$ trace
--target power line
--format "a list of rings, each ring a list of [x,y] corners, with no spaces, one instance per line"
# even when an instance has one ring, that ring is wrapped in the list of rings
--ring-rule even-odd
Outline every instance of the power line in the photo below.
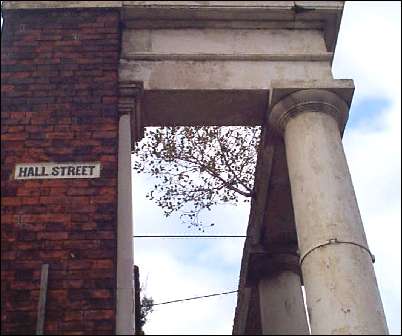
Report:
[[[172,303],[176,303],[180,302],[193,300],[207,298],[217,296],[226,295],[238,292],[238,290],[234,290],[232,291],[224,292],[212,294],[201,296],[193,297],[184,299],[180,299],[169,301],[153,304],[152,305],[152,306],[163,305]]]
[[[133,235],[134,238],[246,238],[249,236],[245,235]]]

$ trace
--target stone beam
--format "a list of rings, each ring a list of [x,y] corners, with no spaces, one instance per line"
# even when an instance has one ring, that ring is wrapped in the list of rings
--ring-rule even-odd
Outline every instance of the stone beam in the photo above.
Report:
[[[141,106],[142,112],[144,119],[144,126],[191,126],[204,125],[217,126],[240,125],[262,125],[264,116],[268,102],[268,90],[145,90]]]
[[[4,10],[27,9],[77,8],[106,7],[122,8],[122,21],[129,27],[150,26],[157,28],[170,26],[175,27],[189,28],[190,26],[204,28],[208,26],[224,26],[235,28],[242,26],[246,28],[257,28],[262,25],[271,28],[293,29],[297,28],[310,29],[319,29],[323,30],[328,51],[334,52],[342,14],[344,1],[3,1]]]

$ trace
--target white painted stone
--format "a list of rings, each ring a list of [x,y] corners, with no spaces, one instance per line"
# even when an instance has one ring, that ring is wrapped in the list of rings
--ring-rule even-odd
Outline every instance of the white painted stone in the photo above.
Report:
[[[347,104],[333,93],[323,90],[302,90],[291,94],[275,105],[272,110],[270,119],[276,129],[284,129],[284,135],[295,218],[302,264],[302,272],[306,294],[312,334],[388,334],[387,326],[370,254],[367,250],[367,243],[341,140],[340,130],[344,124],[348,108]]]
[[[132,223],[131,164],[131,145],[130,122],[130,114],[125,114],[120,117],[119,124],[118,164],[118,198],[117,221],[117,277],[116,308],[116,335],[133,335],[135,331],[134,280],[133,266],[134,264],[133,255],[133,227]]]
[[[290,79],[299,80],[332,79],[331,67],[329,61],[316,61],[312,62],[304,61],[297,62],[285,61],[270,62],[246,61],[206,61],[202,62],[188,61],[121,61],[119,76],[122,81],[130,81],[134,80],[143,81],[145,90],[160,90],[185,89],[198,90],[221,89],[235,89],[239,90],[258,89],[270,89],[272,81]]]
[[[157,54],[231,54],[235,55],[254,54],[280,54],[285,55],[294,53],[308,55],[323,53],[327,52],[322,32],[318,30],[250,29],[210,29],[129,29],[124,31],[123,36],[123,58],[130,54],[134,56],[138,53],[151,52]]]
[[[260,280],[258,285],[262,331],[262,335],[309,335],[309,331],[301,287],[300,276],[294,272],[288,271],[284,271]]]

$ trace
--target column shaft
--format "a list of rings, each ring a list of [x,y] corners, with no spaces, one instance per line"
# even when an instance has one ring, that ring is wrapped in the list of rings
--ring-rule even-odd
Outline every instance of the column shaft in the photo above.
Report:
[[[263,335],[309,335],[309,332],[306,315],[301,287],[300,276],[292,271],[284,271],[259,280],[258,284],[260,308],[262,331]]]
[[[130,118],[130,114],[125,114],[120,117],[119,124],[118,164],[118,193],[117,232],[117,275],[116,334],[119,335],[130,335],[134,334],[134,328],[135,307],[134,303],[133,244],[132,207],[131,184],[131,147]]]
[[[299,246],[302,258],[302,271],[306,293],[312,334],[388,334],[387,327],[370,254],[365,248],[367,243],[341,140],[338,124],[333,115],[315,111],[298,113],[290,118],[286,124],[284,135]],[[334,244],[327,244],[330,239]]]

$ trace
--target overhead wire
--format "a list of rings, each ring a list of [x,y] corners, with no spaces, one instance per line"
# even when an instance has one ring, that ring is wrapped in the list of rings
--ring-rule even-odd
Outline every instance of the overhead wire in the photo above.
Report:
[[[133,235],[134,238],[246,238],[249,236],[245,235]]]
[[[152,304],[151,306],[155,306],[168,304],[181,302],[186,301],[202,299],[212,297],[224,295],[226,295],[238,292],[238,290],[232,290],[234,291],[229,291],[225,292],[217,293],[206,295],[193,297],[182,299],[173,300],[159,303]]]
[[[133,238],[247,238],[247,235],[133,235]],[[169,301],[157,303],[152,304],[151,306],[157,306],[188,301],[201,299],[219,296],[231,294],[239,292],[237,290],[233,290],[231,291],[223,292],[199,296],[182,299],[171,300]]]

